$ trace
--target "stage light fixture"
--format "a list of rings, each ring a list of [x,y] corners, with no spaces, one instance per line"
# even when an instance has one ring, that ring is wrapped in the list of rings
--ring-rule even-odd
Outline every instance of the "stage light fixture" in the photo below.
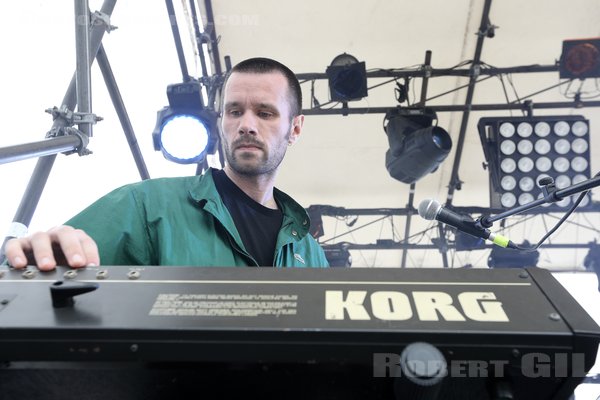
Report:
[[[590,248],[588,253],[584,259],[583,263],[586,270],[595,272],[598,278],[598,289],[600,292],[600,245],[596,242],[590,242]]]
[[[560,60],[559,75],[561,79],[575,79],[596,78],[600,77],[600,38],[593,38],[589,39],[585,39],[567,40],[563,41],[562,52]]]
[[[436,118],[435,113],[427,110],[403,109],[397,109],[390,112],[386,115],[387,123],[384,128],[388,138],[389,146],[385,158],[385,163],[390,176],[402,182],[410,184],[415,182],[424,176],[435,171],[448,155],[452,146],[452,141],[449,133],[440,127],[431,125]]]
[[[488,169],[490,176],[490,207],[495,208],[510,208],[529,203],[543,196],[539,182],[541,178],[552,177],[556,187],[562,189],[591,177],[590,164],[590,145],[589,122],[582,116],[572,115],[566,116],[515,117],[499,117],[483,118],[479,121],[478,128],[485,155],[489,165]],[[565,211],[577,197],[573,196],[544,207],[532,209],[524,212],[531,214],[552,211]],[[579,204],[580,210],[591,207],[590,193]]]
[[[539,251],[536,250],[531,252],[518,251],[513,249],[499,247],[495,245],[492,249],[488,258],[488,266],[491,268],[517,268],[536,267],[539,260]],[[530,247],[530,243],[524,240],[523,245],[525,247]]]
[[[329,82],[330,96],[332,101],[339,101],[344,102],[362,99],[368,95],[367,90],[367,85],[366,66],[365,62],[360,62],[353,56],[346,53],[337,56],[332,60],[331,65],[327,67],[326,72]]]
[[[309,233],[316,239],[320,238],[320,237],[324,236],[324,232],[322,207],[318,205],[310,205],[306,210],[308,214],[310,222]]]
[[[339,244],[327,245],[322,245],[327,261],[331,267],[351,267],[352,263],[352,258],[351,254],[348,249],[348,245],[345,243],[337,243]]]
[[[160,150],[165,158],[171,161],[182,164],[199,163],[203,161],[207,154],[213,154],[216,150],[218,138],[217,129],[217,119],[218,115],[215,111],[204,107],[202,101],[199,82],[194,81],[169,85],[167,89],[167,94],[169,105],[158,111],[156,124],[153,134],[153,143],[156,151]]]

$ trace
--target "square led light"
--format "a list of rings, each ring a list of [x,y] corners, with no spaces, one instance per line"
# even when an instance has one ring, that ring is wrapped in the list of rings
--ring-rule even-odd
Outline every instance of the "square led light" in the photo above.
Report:
[[[507,209],[529,203],[543,196],[539,181],[543,177],[552,177],[558,190],[590,178],[590,148],[589,121],[582,116],[566,116],[514,117],[498,117],[482,118],[479,122],[478,127],[486,158],[489,164],[490,184],[490,207],[500,209]],[[552,211],[566,211],[578,195],[574,195],[557,203],[532,209],[526,212],[530,214]],[[580,204],[579,209],[591,206],[589,193]]]

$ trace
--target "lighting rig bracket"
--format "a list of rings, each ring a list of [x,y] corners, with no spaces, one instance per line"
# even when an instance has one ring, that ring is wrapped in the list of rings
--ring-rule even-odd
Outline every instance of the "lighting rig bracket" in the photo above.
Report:
[[[435,111],[430,108],[426,107],[402,107],[398,106],[390,109],[386,115],[386,120],[395,117],[401,117],[406,118],[410,120],[423,126],[432,125],[433,121],[437,121],[437,115]]]
[[[55,107],[44,110],[45,112],[51,114],[54,121],[58,118],[62,118],[68,125],[66,126],[72,126],[76,124],[80,124],[85,123],[94,124],[104,119],[92,113],[82,113],[76,112],[69,110],[65,105],[60,108]]]
[[[82,124],[95,124],[103,119],[103,118],[92,113],[86,113],[74,112],[63,105],[62,107],[58,108],[56,106],[46,109],[45,112],[51,114],[54,121],[58,119],[63,120],[63,126],[55,127],[48,131],[45,137],[48,139],[62,136],[73,135],[79,137],[81,144],[74,150],[63,153],[67,155],[77,152],[79,156],[88,155],[92,153],[87,147],[90,137],[72,126]]]
[[[218,91],[223,89],[223,85],[225,81],[225,74],[217,74],[209,76],[203,76],[199,78],[200,84],[206,88],[207,94],[208,99],[206,108],[208,108],[216,112],[217,111],[215,106],[217,93]]]
[[[100,11],[96,11],[91,14],[90,25],[93,26],[100,25],[104,25],[106,28],[106,32],[109,33],[114,30],[118,29],[118,27],[110,24],[110,15],[107,14]]]

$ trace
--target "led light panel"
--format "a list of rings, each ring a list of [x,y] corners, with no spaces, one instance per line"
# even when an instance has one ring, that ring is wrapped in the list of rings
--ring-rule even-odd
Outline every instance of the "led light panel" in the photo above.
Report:
[[[558,190],[590,178],[590,133],[589,121],[582,116],[545,116],[543,117],[504,117],[482,118],[479,123],[479,131],[489,164],[490,182],[490,204],[491,208],[508,209],[529,203],[543,196],[539,181],[543,177],[552,177]],[[579,195],[575,195],[544,207],[538,207],[526,212],[531,214],[552,211],[566,211]],[[589,194],[583,200],[578,209],[582,209],[591,204]]]

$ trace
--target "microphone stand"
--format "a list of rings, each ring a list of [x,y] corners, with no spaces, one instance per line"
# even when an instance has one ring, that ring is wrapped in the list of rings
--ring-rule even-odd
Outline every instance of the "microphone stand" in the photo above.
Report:
[[[540,180],[544,197],[524,205],[519,206],[501,213],[494,216],[482,216],[476,220],[476,225],[483,229],[490,228],[493,224],[493,222],[504,219],[508,217],[531,209],[539,206],[543,204],[557,202],[565,198],[581,192],[587,191],[596,187],[600,186],[600,175],[594,177],[563,189],[557,191],[552,178],[544,178]]]

